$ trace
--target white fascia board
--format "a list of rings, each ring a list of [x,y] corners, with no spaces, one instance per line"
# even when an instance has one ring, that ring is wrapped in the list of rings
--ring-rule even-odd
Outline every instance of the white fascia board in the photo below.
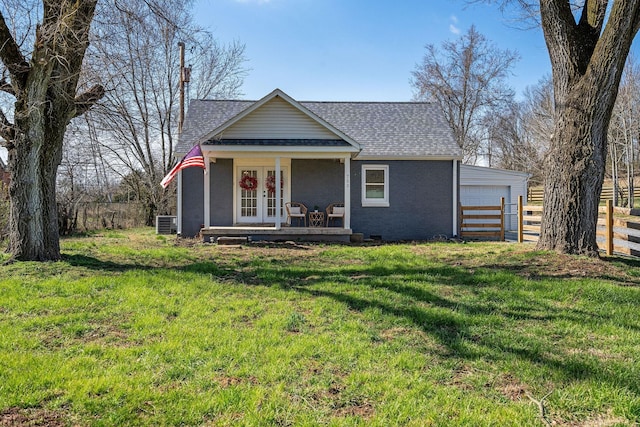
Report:
[[[357,156],[353,159],[356,161],[379,161],[412,160],[431,160],[450,161],[454,160],[461,161],[463,157],[451,156]]]
[[[269,94],[261,99],[257,101],[247,108],[238,114],[220,125],[216,128],[205,134],[198,139],[198,143],[202,144],[211,139],[242,119],[254,111],[259,108],[267,102],[275,97],[275,90]]]
[[[489,167],[473,165],[460,165],[460,169],[462,173],[466,169],[475,170],[481,173],[483,172],[490,173],[499,173],[504,175],[508,175],[516,177],[529,178],[533,175],[532,174],[525,172],[504,169]]]
[[[276,146],[262,146],[258,147],[254,146],[228,146],[220,145],[210,146],[204,145],[201,146],[203,153],[215,152],[228,153],[232,153],[236,152],[240,153],[251,152],[264,154],[273,153],[338,153],[342,156],[347,153],[354,153],[358,152],[356,148],[352,147],[347,147],[341,148],[320,146],[318,147],[298,147]]]
[[[214,150],[205,152],[203,149],[203,153],[208,159],[225,158],[231,159],[248,158],[262,158],[262,159],[279,157],[283,158],[298,159],[341,159],[345,157],[345,153],[343,152],[328,151],[324,152],[295,151],[277,152],[271,151],[267,152],[255,151],[220,151]]]
[[[357,151],[361,150],[360,144],[344,133],[323,119],[318,116],[285,93],[279,89],[275,89],[273,93],[285,100],[292,106],[319,124],[338,136],[345,141],[352,145]]]
[[[276,97],[280,97],[286,101],[292,106],[336,135],[353,146],[358,151],[362,150],[360,146],[356,141],[313,113],[308,109],[279,89],[276,89],[256,102],[248,108],[210,132],[201,137],[197,142],[201,144],[222,133],[228,128],[258,109],[268,102]]]

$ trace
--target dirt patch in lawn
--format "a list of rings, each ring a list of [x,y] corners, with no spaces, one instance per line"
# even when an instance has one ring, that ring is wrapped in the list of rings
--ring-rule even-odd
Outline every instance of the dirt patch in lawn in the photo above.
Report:
[[[241,377],[227,376],[222,375],[214,378],[214,382],[218,384],[222,388],[228,388],[234,386],[243,385],[245,384],[250,385],[254,385],[258,384],[257,378],[252,376],[245,377]]]
[[[485,269],[509,271],[532,280],[548,278],[586,278],[601,279],[616,281],[623,285],[640,286],[640,280],[636,277],[629,275],[616,261],[633,263],[635,261],[622,258],[594,258],[540,251],[535,251],[531,247],[521,246],[514,250],[514,246],[508,243],[500,244],[496,243],[495,247],[488,250],[486,245],[474,247],[472,243],[461,247],[460,251],[446,251],[444,255],[439,255],[429,245],[417,246],[412,250],[417,254],[436,256],[439,261],[452,266],[462,268],[472,273],[479,269]]]
[[[82,327],[75,330],[66,331],[61,327],[57,325],[44,329],[41,333],[41,342],[44,347],[50,349],[58,349],[63,347],[72,343],[104,345],[102,346],[125,348],[141,344],[130,336],[131,333],[121,327],[117,324],[127,317],[123,315],[119,318],[111,318],[100,320],[93,320],[88,322]]]
[[[566,278],[582,278],[609,279],[619,281],[623,280],[626,281],[634,280],[616,265],[604,259],[581,257],[562,254],[550,253],[541,253],[533,257],[529,257],[521,267],[520,275],[532,278],[543,277]],[[503,266],[505,267],[514,269],[513,266]],[[501,267],[498,263],[497,267]]]
[[[13,407],[0,411],[0,427],[18,427],[27,426],[31,427],[42,426],[52,427],[65,426],[69,424],[69,418],[67,414],[63,412],[59,412],[40,408],[25,409]]]
[[[634,263],[634,260],[621,257],[613,257],[593,258],[561,254],[545,251],[535,251],[534,246],[509,243],[454,243],[407,242],[403,244],[411,253],[454,267],[462,268],[471,273],[480,268],[506,270],[533,280],[548,278],[590,278],[617,281],[622,285],[640,286],[640,278],[628,274],[623,264]],[[256,260],[267,260],[273,264],[291,265],[301,262],[318,262],[324,252],[332,249],[332,244],[301,242],[256,242],[246,245],[228,247],[204,244],[194,239],[177,239],[175,245],[194,249],[204,262],[214,259],[217,265],[223,269],[228,268],[238,274],[243,273],[242,267],[251,271]],[[351,256],[326,259],[335,266],[359,264],[364,260]],[[353,274],[350,279],[356,281],[369,278],[366,274]],[[366,244],[358,247],[364,252],[372,247]],[[379,243],[374,246],[394,245],[397,243]],[[312,274],[307,280],[315,279]]]
[[[519,401],[523,399],[528,392],[528,387],[524,384],[523,384],[516,378],[512,375],[507,373],[499,375],[495,382],[494,387],[504,396],[512,401]]]
[[[412,242],[404,244],[413,254],[473,273],[478,269],[502,269],[532,280],[551,278],[590,278],[616,281],[623,286],[640,286],[640,278],[630,275],[620,263],[634,263],[634,260],[615,257],[594,258],[561,254],[543,251],[535,251],[532,245],[518,245],[511,243],[480,244],[468,243],[433,244],[422,242]],[[228,247],[200,243],[189,239],[177,239],[176,245],[194,248],[203,261],[214,259],[218,267],[231,273],[229,279],[251,282],[251,273],[257,260],[267,261],[273,265],[294,265],[301,262],[317,263],[324,252],[331,249],[331,245],[324,244],[293,242],[258,242],[247,245]],[[359,264],[365,261],[356,257],[332,258],[326,260],[335,266]],[[353,274],[349,278],[354,281],[369,279],[367,274]],[[318,278],[310,274],[305,280],[312,281]],[[366,252],[370,247],[364,245],[360,248]],[[375,246],[385,246],[385,242]]]
[[[335,415],[339,417],[353,416],[362,418],[366,420],[370,418],[374,415],[375,411],[373,405],[367,402],[362,403],[350,406],[346,406],[338,409],[335,411]]]
[[[634,426],[637,424],[631,424],[627,419],[613,415],[610,411],[604,414],[599,414],[584,420],[559,420],[553,419],[552,415],[549,415],[550,420],[552,425],[563,427],[602,427],[625,426]]]

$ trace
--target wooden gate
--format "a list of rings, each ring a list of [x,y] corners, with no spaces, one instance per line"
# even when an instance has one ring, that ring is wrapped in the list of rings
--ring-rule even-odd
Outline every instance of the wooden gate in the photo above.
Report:
[[[496,239],[504,242],[504,198],[500,198],[500,205],[492,206],[464,206],[460,205],[460,237],[465,238]]]

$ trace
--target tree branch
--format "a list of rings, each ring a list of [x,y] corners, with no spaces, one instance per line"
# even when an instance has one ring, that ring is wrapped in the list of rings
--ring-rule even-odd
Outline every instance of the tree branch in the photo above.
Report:
[[[0,91],[7,93],[11,95],[15,96],[15,91],[12,85],[3,78],[0,82]]]
[[[583,6],[583,9],[579,23],[580,26],[585,26],[587,25],[593,29],[599,34],[602,28],[605,18],[608,0],[586,0]]]
[[[552,424],[548,419],[546,415],[546,409],[545,411],[544,401],[553,391],[553,390],[549,392],[539,400],[536,400],[531,394],[527,392],[525,393],[528,398],[535,404],[538,406],[540,419],[544,422],[545,425],[549,426],[553,425]]]
[[[93,85],[90,89],[83,93],[77,96],[74,101],[76,110],[74,116],[75,117],[79,116],[83,114],[87,111],[105,95],[105,90],[103,86],[99,85]]]
[[[578,25],[575,28],[573,43],[575,46],[574,51],[579,64],[578,69],[579,74],[582,75],[586,72],[588,64],[591,62],[594,51],[600,37],[605,20],[608,2],[608,0],[585,0]]]
[[[14,39],[5,21],[3,14],[0,11],[0,59],[4,64],[8,70],[11,76],[12,83],[15,89],[23,89],[26,83],[26,78],[30,68]]]
[[[13,144],[13,140],[15,137],[15,129],[13,124],[9,122],[4,113],[0,109],[0,137],[5,140],[3,144],[5,147],[10,148]]]
[[[637,32],[640,18],[640,4],[635,2],[618,1],[614,2],[601,35],[595,47],[590,69],[600,70],[593,76],[600,81],[594,87],[604,87],[609,84],[618,85],[631,44]],[[617,90],[612,93],[615,99]]]
[[[561,0],[540,0],[540,7],[541,25],[543,30],[553,69],[555,74],[559,72],[573,77],[574,70],[567,69],[565,61],[569,58],[575,58],[575,38],[574,34],[576,26],[569,2]],[[571,79],[562,77],[558,79],[553,80],[568,81]]]

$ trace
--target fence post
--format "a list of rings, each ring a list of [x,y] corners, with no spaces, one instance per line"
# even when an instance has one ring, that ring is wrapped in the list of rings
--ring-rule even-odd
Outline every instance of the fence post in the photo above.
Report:
[[[463,221],[462,214],[463,216],[463,211],[461,202],[458,202],[457,208],[458,210],[457,221],[458,219],[458,235],[461,239],[462,235],[462,231]]]
[[[518,243],[522,243],[523,241],[523,199],[522,195],[519,195],[518,198],[517,212],[518,230],[518,235],[517,239]]]
[[[505,241],[505,224],[504,219],[505,201],[504,197],[501,197],[500,214],[500,241]]]
[[[612,200],[607,200],[606,203],[606,253],[608,257],[613,255],[613,208]]]

